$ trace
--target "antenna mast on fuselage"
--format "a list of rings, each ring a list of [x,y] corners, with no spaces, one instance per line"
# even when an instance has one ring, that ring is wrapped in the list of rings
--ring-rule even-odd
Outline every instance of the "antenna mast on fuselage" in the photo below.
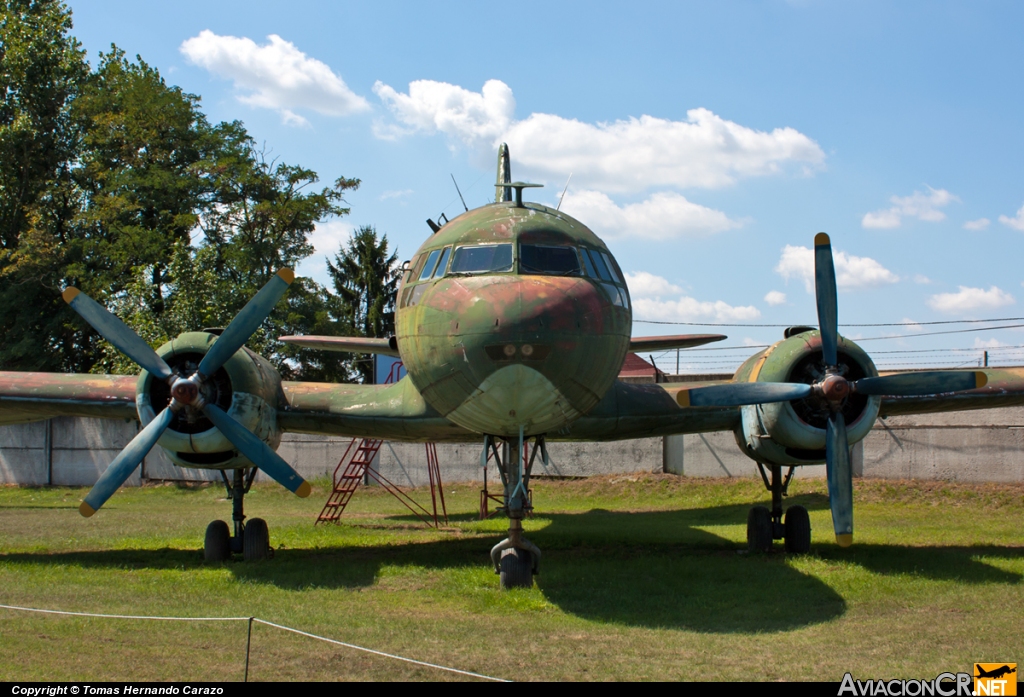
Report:
[[[498,152],[497,169],[497,177],[495,181],[504,184],[509,184],[512,182],[510,170],[510,159],[508,145],[502,142]],[[512,201],[512,191],[511,187],[497,185],[495,202],[505,202]]]

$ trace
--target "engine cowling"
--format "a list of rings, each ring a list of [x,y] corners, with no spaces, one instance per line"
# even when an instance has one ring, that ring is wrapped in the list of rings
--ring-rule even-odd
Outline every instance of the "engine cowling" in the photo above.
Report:
[[[813,395],[800,400],[742,407],[740,422],[734,432],[738,445],[751,458],[762,463],[786,466],[816,464],[825,461],[825,426],[830,407],[823,397]],[[811,384],[820,380],[825,374],[820,332],[813,329],[794,335],[751,357],[740,368],[733,379],[738,382],[789,382]],[[881,397],[852,394],[843,400],[841,409],[847,426],[848,439],[851,445],[861,440],[868,434],[880,409]],[[839,336],[838,356],[841,373],[848,381],[878,376],[877,369],[867,353],[851,341]]]
[[[242,347],[204,384],[206,402],[214,403],[275,450],[280,443],[282,433],[277,424],[277,405],[281,389],[281,379],[277,370],[261,356]],[[173,462],[181,467],[219,469],[226,469],[253,466],[209,420],[201,411],[187,408],[176,414],[158,442]],[[211,332],[190,332],[180,335],[155,351],[174,371],[186,376],[193,373],[218,337]],[[146,426],[170,401],[170,386],[144,369],[136,384],[136,406],[142,425]]]

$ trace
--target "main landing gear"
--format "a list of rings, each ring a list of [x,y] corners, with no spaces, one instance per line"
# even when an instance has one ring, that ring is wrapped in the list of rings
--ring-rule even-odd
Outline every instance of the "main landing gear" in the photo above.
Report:
[[[219,562],[229,560],[233,553],[242,553],[245,562],[267,559],[270,555],[269,536],[268,526],[263,519],[253,518],[244,524],[243,502],[244,496],[249,490],[258,470],[254,467],[246,469],[234,469],[231,482],[225,472],[221,471],[227,491],[227,496],[233,503],[234,536],[232,536],[227,524],[221,520],[216,520],[210,523],[206,530],[204,545],[204,556],[206,561]]]
[[[770,481],[762,463],[758,462],[757,466],[766,487],[772,493],[772,510],[762,506],[753,507],[749,512],[747,526],[747,539],[749,551],[758,553],[771,551],[774,540],[783,539],[786,552],[800,554],[810,552],[811,531],[808,513],[805,507],[799,505],[791,506],[786,510],[783,523],[782,497],[786,496],[795,468],[791,466],[783,480],[780,465],[770,465],[771,475]]]
[[[509,518],[508,537],[493,547],[490,554],[495,573],[499,575],[501,589],[530,588],[533,584],[533,576],[539,572],[540,549],[523,535],[522,521],[528,511],[532,510],[529,495],[529,481],[535,459],[539,450],[546,463],[547,459],[546,443],[543,436],[535,436],[535,446],[527,459],[524,455],[524,447],[528,445],[529,438],[524,439],[521,429],[519,438],[504,439],[499,450],[497,438],[485,435],[481,464],[486,465],[489,452],[493,454],[504,489],[504,510]]]

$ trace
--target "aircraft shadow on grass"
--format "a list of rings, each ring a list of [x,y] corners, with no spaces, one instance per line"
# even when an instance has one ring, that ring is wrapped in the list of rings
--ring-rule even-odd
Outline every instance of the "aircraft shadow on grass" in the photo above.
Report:
[[[789,565],[781,552],[764,556],[740,554],[742,546],[706,530],[717,525],[744,525],[748,504],[668,511],[618,512],[597,509],[581,513],[538,513],[536,520],[548,524],[527,534],[545,551],[536,585],[548,600],[566,612],[588,619],[646,627],[677,628],[714,633],[786,631],[835,619],[846,611],[846,601],[824,582]],[[273,562],[252,564],[231,561],[225,565],[240,581],[271,584],[290,591],[312,588],[357,588],[373,586],[382,565],[416,566],[428,569],[479,568],[486,563],[486,550],[504,533],[416,543],[351,546],[341,543],[302,549],[278,549]],[[816,546],[815,557],[829,561],[859,564],[872,572],[978,584],[984,583],[1019,584],[1022,576],[985,563],[980,557],[1016,558],[1024,556],[1024,547],[978,546],[922,547],[860,544],[844,551],[827,545]],[[0,555],[0,561],[24,564],[64,564],[110,568],[149,568],[186,570],[206,567],[200,551],[169,549],[151,550],[114,550],[56,553],[20,553]],[[789,499],[816,511],[827,507],[825,496],[810,494]],[[401,515],[386,519],[401,524],[409,519]]]

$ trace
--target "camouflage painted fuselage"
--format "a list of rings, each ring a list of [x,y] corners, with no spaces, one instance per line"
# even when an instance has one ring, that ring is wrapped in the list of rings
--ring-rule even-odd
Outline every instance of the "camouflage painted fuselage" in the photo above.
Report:
[[[521,263],[521,245],[603,252],[611,259],[605,244],[581,222],[540,204],[501,202],[475,209],[449,222],[415,253],[399,292],[396,329],[399,352],[411,379],[429,405],[456,424],[478,433],[508,436],[541,434],[559,430],[591,410],[612,386],[629,346],[632,314],[622,274],[612,259],[611,280],[600,278],[582,263],[578,274],[538,273]],[[419,280],[433,250],[453,250],[437,257],[454,260],[460,247],[511,244],[513,257],[507,270],[482,273],[437,272],[426,280]]]

